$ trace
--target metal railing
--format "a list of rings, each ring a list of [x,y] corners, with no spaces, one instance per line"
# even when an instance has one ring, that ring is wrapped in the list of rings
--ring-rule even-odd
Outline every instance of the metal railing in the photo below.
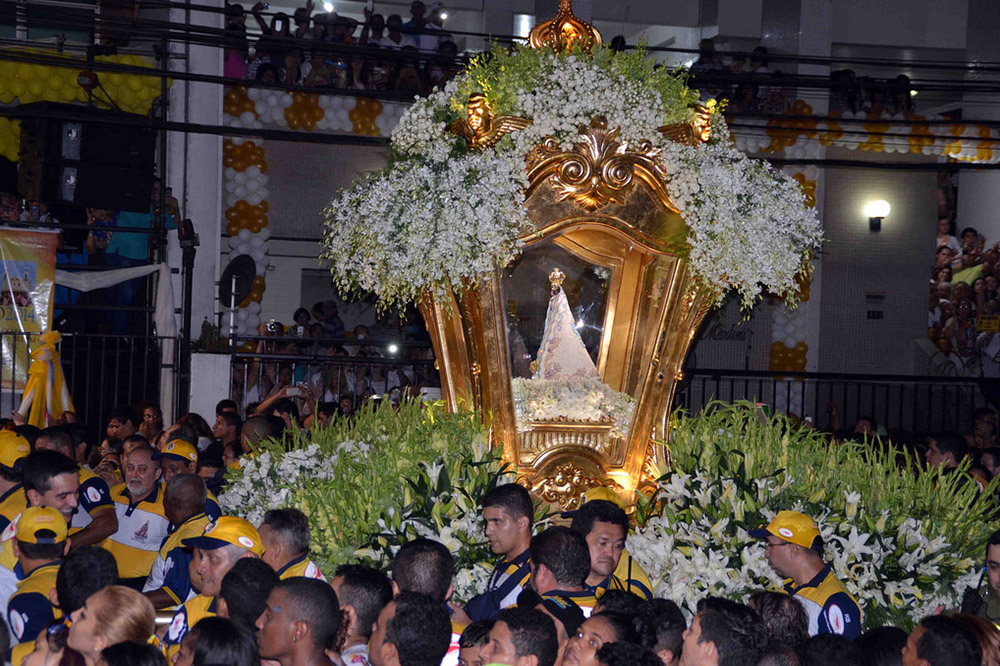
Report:
[[[839,408],[843,428],[852,428],[859,417],[872,417],[889,432],[924,433],[945,430],[971,432],[974,409],[988,406],[988,399],[997,389],[995,380],[897,375],[854,375],[830,373],[800,373],[757,371],[692,370],[687,372],[675,398],[675,407],[696,413],[713,400],[731,401],[744,400],[766,404],[775,412],[792,413],[800,417],[811,417],[819,428],[831,428],[830,404]]]
[[[235,337],[231,345],[230,395],[242,409],[266,399],[278,386],[299,385],[311,389],[318,402],[331,401],[348,394],[356,398],[382,394],[407,385],[424,385],[439,386],[433,350],[429,342],[395,341],[383,339],[311,338],[286,335]],[[239,349],[251,343],[255,349],[248,351]]]

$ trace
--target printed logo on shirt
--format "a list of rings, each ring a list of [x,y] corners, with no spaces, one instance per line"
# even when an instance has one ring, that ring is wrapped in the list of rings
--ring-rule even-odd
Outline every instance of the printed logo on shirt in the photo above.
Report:
[[[20,641],[24,632],[26,617],[20,613],[15,611],[10,614],[9,620],[10,620],[11,629],[19,641]]]
[[[843,634],[845,629],[845,620],[842,610],[836,605],[832,605],[828,612],[828,617],[831,629],[835,634]]]
[[[88,499],[92,502],[99,502],[102,498],[102,494],[100,490],[93,486],[90,486],[86,491],[86,495]]]
[[[146,541],[148,538],[149,526],[149,522],[147,521],[134,533],[133,538],[138,541]]]
[[[794,537],[794,533],[789,529],[785,527],[780,527],[778,531],[780,535],[785,537],[790,538]]]
[[[0,536],[0,540],[4,541],[8,541],[14,538],[16,534],[17,525],[20,518],[22,514],[18,514],[8,525]]]
[[[182,610],[177,613],[172,621],[168,630],[168,637],[171,642],[176,643],[180,641],[180,640],[186,632],[186,613]]]

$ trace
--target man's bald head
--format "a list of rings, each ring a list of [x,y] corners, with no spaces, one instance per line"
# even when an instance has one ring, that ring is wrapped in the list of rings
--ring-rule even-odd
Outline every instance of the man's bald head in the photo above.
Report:
[[[167,482],[164,493],[164,512],[170,514],[167,516],[175,525],[189,517],[204,512],[207,500],[207,491],[204,481],[198,476],[194,474],[177,474]]]

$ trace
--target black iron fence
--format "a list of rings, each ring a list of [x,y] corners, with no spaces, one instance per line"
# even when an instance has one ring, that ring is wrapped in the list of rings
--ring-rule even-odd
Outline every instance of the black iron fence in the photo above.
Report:
[[[145,400],[174,405],[176,381],[169,373],[176,373],[178,363],[175,339],[158,336],[121,336],[94,334],[65,334],[58,346],[64,375],[79,419],[93,428],[99,428],[109,411],[119,406],[130,406]],[[2,383],[0,387],[0,415],[5,416],[20,405],[31,352],[37,345],[37,335],[6,331],[0,333],[0,343],[3,349]]]
[[[897,375],[893,376],[751,371],[726,371],[696,370],[687,372],[675,399],[675,406],[691,412],[698,412],[713,399],[725,401],[747,400],[766,404],[773,410],[811,419],[819,428],[833,428],[832,410],[839,410],[843,427],[852,428],[859,417],[872,417],[889,432],[923,433],[944,430],[971,432],[974,410],[988,405],[998,391],[997,380]]]

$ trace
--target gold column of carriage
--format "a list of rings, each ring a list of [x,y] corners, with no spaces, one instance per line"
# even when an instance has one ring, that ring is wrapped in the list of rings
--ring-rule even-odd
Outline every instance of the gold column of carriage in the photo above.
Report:
[[[599,116],[581,131],[570,151],[548,139],[524,157],[529,181],[526,203],[532,228],[522,235],[523,254],[508,266],[500,266],[447,303],[428,297],[420,304],[435,348],[444,396],[452,409],[475,406],[489,421],[493,438],[523,483],[548,502],[572,509],[583,490],[599,485],[608,486],[630,503],[637,488],[658,474],[668,453],[658,441],[664,435],[670,407],[689,347],[713,300],[709,292],[694,281],[684,257],[688,229],[667,193],[667,173],[652,142],[629,145]],[[630,405],[630,423],[617,423],[607,417],[575,420],[552,407],[545,419],[515,403],[514,380],[522,387],[541,380],[535,352],[559,325],[544,326],[551,300],[560,295],[563,316],[571,312],[574,331],[560,331],[570,345],[582,343],[610,397],[618,395]],[[588,50],[601,39],[595,30],[572,15],[569,0],[562,0],[558,16],[534,28],[530,45],[560,50],[575,42]],[[465,136],[471,150],[490,145],[506,131],[516,131],[527,119],[495,118],[481,97],[469,100],[468,120],[451,129]],[[708,140],[708,115],[702,112],[693,124],[660,128],[673,139],[694,144]]]

